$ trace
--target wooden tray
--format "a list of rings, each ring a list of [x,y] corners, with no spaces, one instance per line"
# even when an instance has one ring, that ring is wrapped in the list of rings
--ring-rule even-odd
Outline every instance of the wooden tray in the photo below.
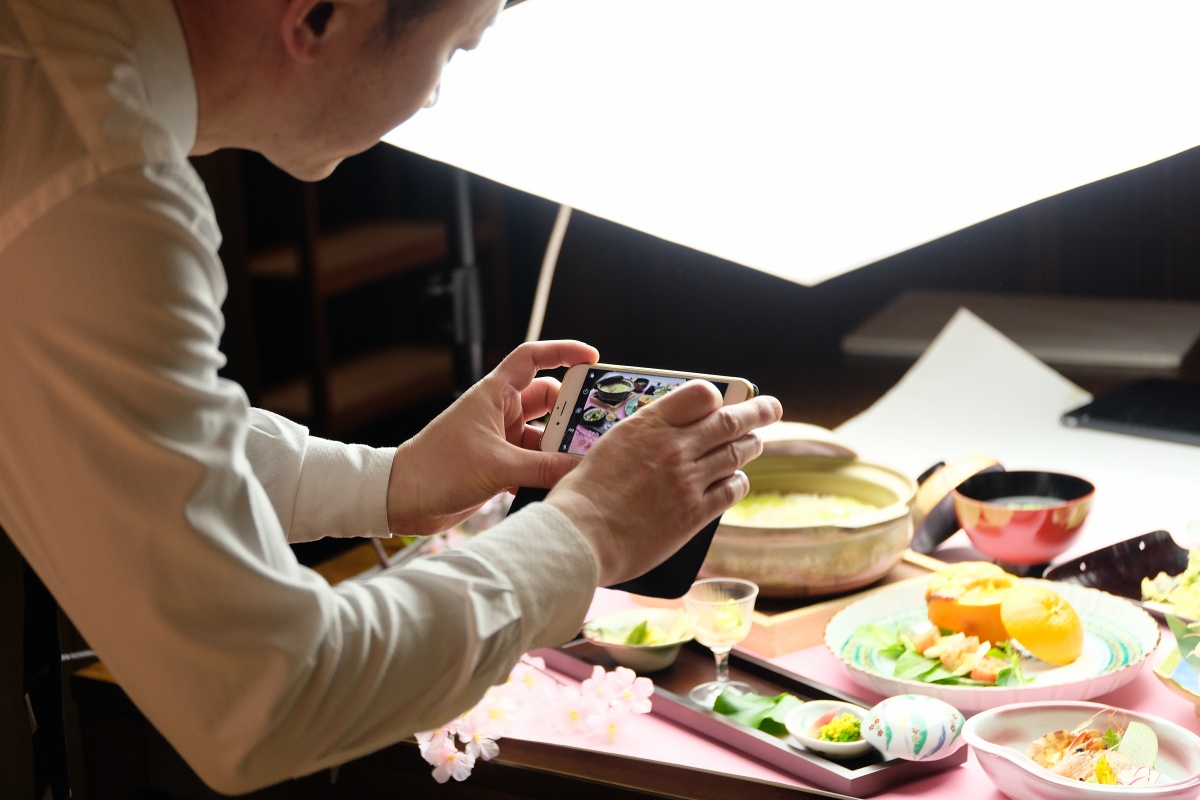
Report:
[[[755,607],[753,629],[741,646],[771,658],[822,643],[824,638],[824,628],[831,618],[844,607],[879,589],[908,581],[923,580],[946,564],[936,559],[907,549],[902,559],[892,571],[878,582],[865,589],[833,597],[797,598],[793,599],[773,598],[760,598]]]
[[[889,758],[874,750],[863,756],[845,760],[830,759],[793,743],[789,736],[775,737],[694,703],[686,696],[692,687],[714,678],[715,666],[711,651],[692,641],[683,647],[674,665],[651,676],[655,684],[652,713],[822,789],[861,798],[966,762],[968,748],[964,746],[943,760],[920,762]],[[771,696],[786,692],[803,700],[837,699],[868,707],[873,704],[855,696],[805,678],[746,653],[733,652],[730,656],[730,679],[748,682],[756,693]],[[616,667],[605,651],[582,638],[556,649],[535,651],[545,659],[547,666],[579,681],[589,677],[596,663],[610,670]]]

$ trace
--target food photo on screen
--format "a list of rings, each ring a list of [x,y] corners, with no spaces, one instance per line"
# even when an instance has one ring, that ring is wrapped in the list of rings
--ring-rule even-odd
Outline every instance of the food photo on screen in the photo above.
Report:
[[[559,451],[578,455],[584,455],[603,433],[644,406],[664,396],[687,381],[686,377],[627,371],[594,370],[589,372],[581,388]],[[715,383],[723,395],[728,387],[722,383]]]

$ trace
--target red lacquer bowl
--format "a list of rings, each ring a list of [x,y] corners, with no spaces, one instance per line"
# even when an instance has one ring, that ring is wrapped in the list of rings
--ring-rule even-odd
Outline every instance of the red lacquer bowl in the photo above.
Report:
[[[952,493],[956,515],[959,523],[977,549],[997,562],[1015,565],[1044,565],[1071,547],[1080,534],[1092,504],[1095,488],[1092,483],[1072,475],[1040,471],[1003,471],[977,474],[958,485]]]

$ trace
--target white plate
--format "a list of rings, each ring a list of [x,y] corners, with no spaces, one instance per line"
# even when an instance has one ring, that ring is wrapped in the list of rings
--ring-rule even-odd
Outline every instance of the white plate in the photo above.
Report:
[[[1112,691],[1134,679],[1158,644],[1160,627],[1149,614],[1123,598],[1076,585],[1027,579],[1026,582],[1043,583],[1060,594],[1079,612],[1085,630],[1084,651],[1074,663],[1057,667],[1031,658],[1023,662],[1022,669],[1033,682],[1019,687],[988,687],[943,685],[893,678],[893,661],[881,656],[875,647],[856,632],[868,622],[910,630],[927,622],[924,594],[926,581],[912,581],[876,592],[838,611],[825,628],[825,643],[832,654],[846,664],[853,679],[867,689],[886,696],[908,693],[927,694],[951,704],[967,716],[1001,704],[1050,700],[1086,700]]]
[[[1154,716],[1092,703],[1069,702],[1053,703],[1039,702],[1007,706],[983,712],[969,719],[963,729],[963,737],[973,749],[981,767],[1000,791],[1009,797],[1024,800],[1115,800],[1119,798],[1138,798],[1142,800],[1193,800],[1200,792],[1200,736],[1168,721]],[[1155,785],[1121,786],[1091,784],[1059,776],[1040,766],[1025,755],[1025,748],[1038,737],[1057,730],[1071,730],[1095,715],[1113,712],[1125,720],[1136,720],[1148,725],[1157,734],[1159,749],[1154,765],[1166,782]]]

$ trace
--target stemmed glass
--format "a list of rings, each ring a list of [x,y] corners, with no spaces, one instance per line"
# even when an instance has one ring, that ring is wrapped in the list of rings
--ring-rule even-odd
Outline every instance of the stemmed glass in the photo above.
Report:
[[[690,690],[689,699],[703,707],[712,708],[718,695],[727,688],[741,693],[750,692],[752,687],[744,683],[729,680],[728,657],[732,648],[749,634],[752,624],[752,612],[759,589],[752,581],[733,578],[711,578],[695,582],[683,598],[695,640],[706,646],[713,652],[716,662],[717,680],[701,684]]]

